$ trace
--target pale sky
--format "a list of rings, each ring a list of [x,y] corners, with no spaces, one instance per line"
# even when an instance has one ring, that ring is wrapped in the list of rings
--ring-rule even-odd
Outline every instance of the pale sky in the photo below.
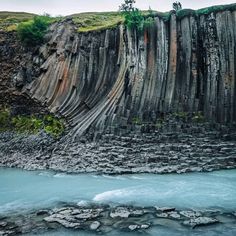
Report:
[[[83,12],[106,11],[114,11],[118,10],[118,6],[124,1],[122,0],[0,0],[0,11],[21,11],[35,13],[39,14],[48,13],[52,15],[67,15],[75,13]],[[172,7],[173,0],[136,0],[137,3],[136,6],[141,9],[144,10],[149,8],[149,5],[153,10],[162,11],[169,11]],[[235,3],[235,0],[180,0],[184,8],[188,8],[197,9],[209,6],[215,5]]]

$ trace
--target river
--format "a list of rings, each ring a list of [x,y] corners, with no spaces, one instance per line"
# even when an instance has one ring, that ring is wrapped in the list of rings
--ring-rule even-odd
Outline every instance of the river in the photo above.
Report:
[[[107,175],[85,174],[72,175],[74,174],[57,173],[46,171],[26,171],[18,169],[6,169],[2,168],[0,171],[0,215],[9,215],[24,211],[29,211],[33,209],[41,209],[44,207],[54,207],[61,202],[67,202],[82,205],[90,202],[97,203],[103,203],[113,205],[118,205],[122,204],[147,207],[148,206],[168,206],[175,207],[179,209],[222,209],[227,212],[236,212],[236,170],[226,170],[204,173],[171,174],[163,175],[158,175],[148,174],[111,176]],[[200,230],[196,230],[192,232],[174,231],[167,228],[151,229],[148,235],[190,235],[236,235],[236,227],[226,227],[222,225],[211,227],[207,232]],[[61,231],[59,232],[44,233],[43,235],[76,235],[77,232]],[[78,235],[94,235],[90,233],[81,233]],[[108,235],[119,235],[114,232]],[[135,235],[132,232],[126,235]]]

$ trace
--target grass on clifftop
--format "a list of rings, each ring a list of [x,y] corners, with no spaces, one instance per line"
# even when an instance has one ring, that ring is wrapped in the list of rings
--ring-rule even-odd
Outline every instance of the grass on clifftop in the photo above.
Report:
[[[25,45],[30,46],[34,46],[39,45],[44,42],[44,37],[47,31],[49,25],[53,22],[55,18],[53,18],[48,15],[44,15],[42,16],[36,16],[31,20],[29,20],[25,22],[20,23],[17,27],[17,32],[20,39]]]
[[[218,5],[205,8],[204,8],[197,10],[187,9],[183,9],[177,12],[177,15],[178,19],[181,19],[187,16],[196,16],[207,15],[213,13],[213,12],[216,13],[224,11],[236,11],[236,3],[232,3],[234,4],[222,5]]]
[[[115,27],[120,24],[124,22],[124,16],[119,12],[90,12],[86,13],[81,13],[68,16],[71,17],[78,28],[78,32],[83,32],[98,31],[106,29]],[[8,31],[12,31],[16,30],[18,24],[24,22],[32,20],[36,15],[28,13],[20,12],[0,12],[0,30],[2,29]],[[236,3],[233,4],[213,6],[197,10],[188,9],[184,9],[177,12],[178,19],[181,19],[187,16],[194,16],[205,15],[209,14],[213,12],[215,13],[228,10],[231,11],[236,11]],[[148,11],[143,11],[144,15],[149,17],[153,17],[157,16],[161,18],[165,21],[169,20],[171,12],[165,12],[165,13],[154,11],[152,15],[148,15]],[[62,18],[52,18],[56,21]]]
[[[82,32],[97,31],[105,29],[113,28],[120,24],[124,22],[124,17],[118,12],[102,12],[100,13],[83,13],[71,15],[72,18],[74,22],[78,27],[78,32]]]
[[[8,31],[15,31],[17,27],[18,24],[24,22],[28,21],[33,19],[33,17],[37,15],[29,13],[21,12],[0,12],[0,29]]]

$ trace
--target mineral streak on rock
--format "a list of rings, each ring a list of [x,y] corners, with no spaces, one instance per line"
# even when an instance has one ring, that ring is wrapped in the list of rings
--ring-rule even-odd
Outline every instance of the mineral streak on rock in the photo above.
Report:
[[[235,49],[236,31],[235,27],[236,11],[226,11],[200,16],[188,16],[179,20],[173,12],[167,23],[156,16],[155,22],[140,33],[134,30],[129,30],[121,25],[113,29],[87,33],[76,33],[76,27],[70,19],[52,25],[47,36],[49,41],[39,49],[39,55],[41,59],[40,75],[24,89],[32,98],[47,104],[50,110],[65,117],[73,128],[72,133],[80,136],[89,129],[102,131],[111,127],[128,127],[134,118],[143,122],[155,122],[158,117],[170,112],[186,112],[190,113],[202,111],[207,120],[232,123],[236,121],[236,97],[235,74],[236,54]]]

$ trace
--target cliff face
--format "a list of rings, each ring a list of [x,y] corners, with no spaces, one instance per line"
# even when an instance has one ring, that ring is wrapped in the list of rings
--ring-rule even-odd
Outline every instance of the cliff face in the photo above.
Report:
[[[32,62],[36,54],[38,53],[32,50],[30,51],[25,50],[19,42],[15,33],[2,31],[0,30],[0,107],[10,104],[12,113],[15,114],[25,114],[38,113],[45,112],[47,109],[41,105],[39,101],[35,101],[21,91],[25,84],[29,83],[38,78],[40,71],[40,65]]]
[[[193,113],[201,111],[207,120],[232,123],[236,121],[236,86],[235,82],[236,68],[236,12],[225,11],[196,17],[190,16],[177,20],[175,14],[171,15],[170,21],[166,22],[157,17],[154,23],[145,29],[143,33],[128,30],[123,26],[103,31],[80,34],[76,33],[76,29],[73,23],[69,20],[52,25],[47,36],[49,41],[39,49],[39,55],[32,60],[40,65],[40,76],[24,88],[25,92],[35,99],[47,104],[50,110],[67,118],[73,129],[73,134],[81,136],[88,128],[102,130],[112,127],[127,127],[135,121],[155,123],[158,118],[163,117],[166,113],[183,112]]]

